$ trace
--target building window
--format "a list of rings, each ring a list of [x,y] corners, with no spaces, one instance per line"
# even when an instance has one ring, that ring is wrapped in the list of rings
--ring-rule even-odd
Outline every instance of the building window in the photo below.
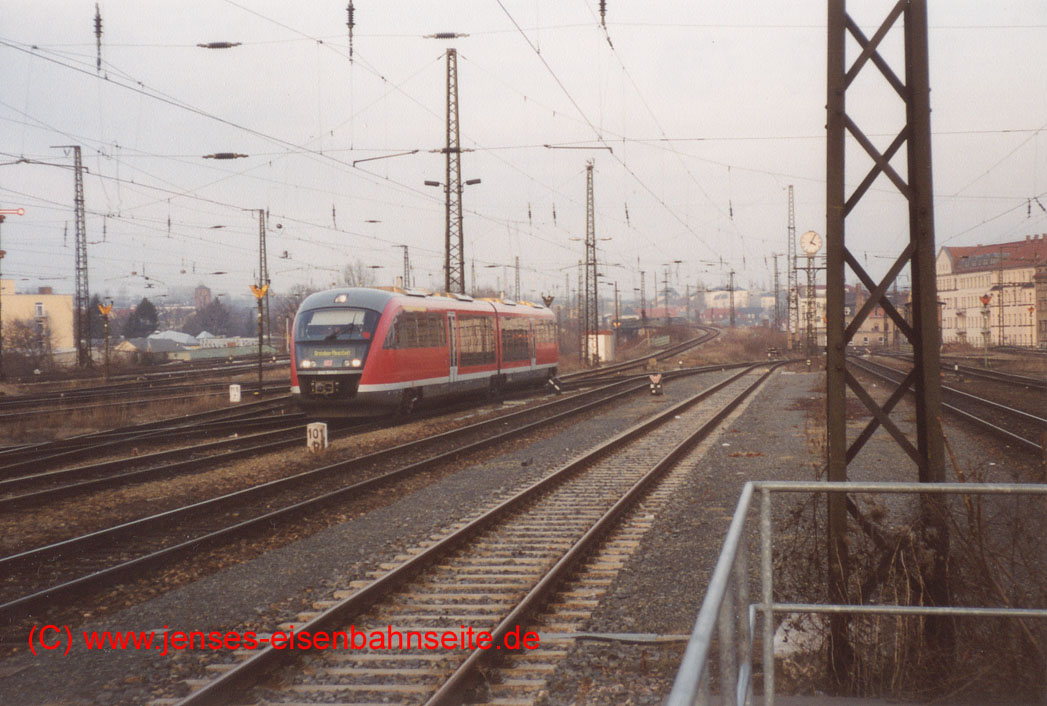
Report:
[[[41,318],[45,316],[44,305],[42,302],[35,302],[35,315],[37,318]]]

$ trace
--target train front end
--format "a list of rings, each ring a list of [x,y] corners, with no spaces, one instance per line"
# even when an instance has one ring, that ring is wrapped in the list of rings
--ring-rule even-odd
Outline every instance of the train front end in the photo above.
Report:
[[[365,368],[382,312],[389,300],[388,294],[377,290],[347,289],[323,291],[312,295],[303,302],[295,318],[291,362],[291,391],[303,412],[326,416],[364,416],[375,413],[358,400],[358,388]]]

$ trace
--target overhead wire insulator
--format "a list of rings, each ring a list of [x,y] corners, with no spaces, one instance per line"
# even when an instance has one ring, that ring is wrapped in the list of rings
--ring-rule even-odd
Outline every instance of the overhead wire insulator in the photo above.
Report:
[[[606,0],[600,0],[599,5],[599,9],[601,20],[601,24],[604,29],[606,29],[606,23],[605,19],[606,13]]]

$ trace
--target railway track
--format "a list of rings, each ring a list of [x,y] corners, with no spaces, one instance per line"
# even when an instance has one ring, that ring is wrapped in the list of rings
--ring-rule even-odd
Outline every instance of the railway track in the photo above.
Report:
[[[464,634],[466,628],[489,635],[490,643],[427,651],[378,646],[361,649],[317,651],[299,661],[293,651],[269,648],[236,653],[240,661],[211,667],[222,674],[181,701],[179,706],[225,703],[244,696],[272,671],[283,666],[278,687],[266,686],[248,694],[260,703],[424,703],[431,706],[492,698],[511,704],[522,689],[537,689],[564,646],[549,630],[566,627],[565,618],[577,619],[594,601],[593,581],[607,587],[616,565],[590,560],[586,569],[589,583],[579,583],[578,570],[644,496],[768,376],[775,366],[752,366],[590,450],[496,506],[460,523],[443,537],[411,549],[361,584],[351,585],[281,629],[309,635],[372,630],[424,635]],[[513,661],[492,693],[479,675],[488,673],[496,657]],[[609,546],[621,549],[637,541],[643,524],[622,528]],[[556,603],[553,622],[534,623],[539,610],[553,598]],[[523,634],[535,650],[512,650],[513,638]],[[539,649],[544,632],[548,649]],[[752,373],[757,368],[768,368],[762,375]]]
[[[0,512],[39,506],[78,494],[95,492],[189,473],[249,455],[277,451],[300,443],[305,418],[300,414],[271,416],[272,406],[248,403],[250,407],[261,410],[261,415],[249,420],[241,414],[199,414],[193,423],[179,418],[169,425],[149,424],[149,431],[96,435],[74,442],[56,443],[33,449],[0,453]],[[183,441],[215,436],[226,438],[164,451],[148,452],[147,443]],[[709,340],[719,332],[710,328],[705,335],[656,354],[666,356]],[[120,451],[133,450],[132,456],[88,463],[81,461]],[[597,371],[605,376],[641,363],[642,359],[620,364],[613,369]],[[338,422],[332,431],[361,426]],[[590,385],[601,378],[591,375],[585,379]],[[59,464],[74,464],[55,468]]]
[[[195,363],[179,363],[160,369],[154,367],[144,368],[121,374],[111,375],[108,382],[103,381],[98,372],[92,377],[75,377],[45,380],[33,379],[10,379],[7,381],[26,389],[32,395],[59,394],[70,390],[94,388],[117,385],[121,383],[140,383],[144,381],[171,381],[180,380],[187,381],[201,377],[218,376],[227,377],[231,374],[246,374],[256,371],[258,366],[257,356],[249,360],[242,358],[227,362],[204,361]],[[263,362],[263,369],[286,369],[289,363],[288,356],[279,356]]]
[[[952,387],[942,385],[942,408],[953,414],[1023,450],[1042,455],[1047,455],[1047,419],[1034,414],[967,393]],[[905,378],[904,373],[888,366],[868,360],[851,358],[850,363],[863,371],[888,381],[899,383]]]
[[[956,373],[965,377],[1016,386],[1028,389],[1047,390],[1047,378],[1011,373],[957,363],[951,363],[943,361],[941,367],[943,371]],[[912,357],[900,356],[889,356],[912,363]]]
[[[252,456],[303,445],[306,425],[301,415],[291,415],[292,419],[260,419],[249,422],[238,420],[224,423],[223,427],[236,429],[237,433],[222,439],[168,450],[7,478],[0,480],[0,512],[8,512],[43,505],[75,495],[125,487],[131,484],[166,479],[236,461]],[[329,431],[335,433],[355,428],[374,428],[371,423],[342,421],[334,424]],[[243,432],[260,426],[277,428],[253,433]],[[201,430],[189,430],[186,434],[197,435]],[[18,467],[35,466],[35,461]],[[208,433],[215,433],[214,428],[207,428]]]
[[[0,558],[0,622],[11,622],[52,605],[76,600],[90,592],[120,583],[142,572],[253,531],[269,531],[274,524],[309,515],[331,503],[343,502],[383,485],[398,482],[469,452],[495,445],[532,430],[559,423],[621,397],[646,390],[644,382],[627,382],[599,387],[581,394],[559,397],[547,403],[414,442],[310,470],[82,535],[59,540]],[[722,369],[721,365],[688,371],[694,373]]]
[[[0,477],[10,477],[24,469],[41,470],[51,467],[57,463],[72,463],[129,448],[147,447],[152,443],[159,443],[174,438],[186,438],[247,430],[270,419],[275,415],[281,415],[286,423],[288,417],[282,413],[290,398],[290,394],[272,398],[242,403],[234,407],[228,407],[147,422],[125,427],[74,436],[52,441],[24,444],[0,450]]]
[[[627,370],[645,365],[651,360],[660,360],[674,356],[682,352],[711,341],[719,335],[720,330],[710,327],[700,327],[703,331],[703,335],[687,340],[650,354],[619,363],[601,367],[594,370],[585,370],[560,376],[559,380],[568,388],[572,388],[598,380],[611,378]]]
[[[86,413],[111,410],[115,407],[125,407],[146,404],[193,402],[204,396],[223,396],[228,389],[229,382],[217,382],[208,384],[180,384],[171,386],[147,387],[129,387],[120,391],[113,391],[98,395],[57,397],[39,401],[32,398],[16,398],[0,402],[0,423],[17,421],[28,417],[59,414]],[[260,395],[273,395],[286,393],[289,386],[285,383],[262,385]],[[259,389],[256,384],[245,383],[243,387],[243,395],[255,395]]]

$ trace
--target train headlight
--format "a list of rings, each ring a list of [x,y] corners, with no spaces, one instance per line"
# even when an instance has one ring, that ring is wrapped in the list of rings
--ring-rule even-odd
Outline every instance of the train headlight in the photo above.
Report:
[[[316,364],[315,361],[309,360],[302,360],[300,367],[306,369],[315,367]]]
[[[359,367],[362,365],[362,361],[358,358],[356,358],[351,361],[351,366],[354,367]]]

